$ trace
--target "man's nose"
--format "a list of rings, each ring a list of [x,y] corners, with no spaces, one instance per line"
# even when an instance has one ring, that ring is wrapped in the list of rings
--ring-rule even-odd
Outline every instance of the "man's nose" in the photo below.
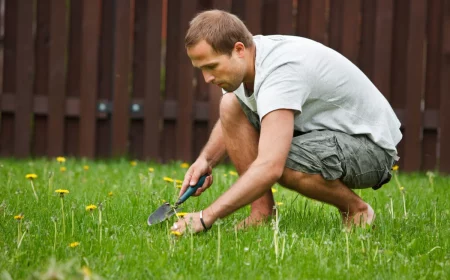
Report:
[[[204,79],[206,83],[210,83],[214,81],[215,77],[212,75],[208,73],[204,72],[203,73]]]

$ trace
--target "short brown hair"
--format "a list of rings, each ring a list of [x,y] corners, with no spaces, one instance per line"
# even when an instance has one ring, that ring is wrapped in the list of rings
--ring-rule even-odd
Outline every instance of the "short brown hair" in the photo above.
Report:
[[[231,55],[233,49],[236,42],[242,42],[246,48],[253,45],[253,37],[243,22],[236,16],[230,13],[220,10],[208,10],[200,13],[190,21],[190,25],[185,38],[185,47],[189,48],[204,40],[209,44],[216,53]]]

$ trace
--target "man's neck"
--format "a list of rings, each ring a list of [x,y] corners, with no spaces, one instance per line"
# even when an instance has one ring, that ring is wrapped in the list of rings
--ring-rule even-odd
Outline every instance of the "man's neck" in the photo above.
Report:
[[[255,76],[255,69],[256,51],[256,47],[254,43],[249,49],[249,55],[250,53],[248,60],[249,69],[247,74],[244,78],[244,85],[247,90],[251,92],[253,92],[253,88]]]

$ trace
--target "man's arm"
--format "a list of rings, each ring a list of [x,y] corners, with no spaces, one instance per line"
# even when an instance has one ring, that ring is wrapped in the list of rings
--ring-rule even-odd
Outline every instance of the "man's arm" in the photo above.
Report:
[[[197,159],[191,166],[188,170],[185,175],[179,195],[180,196],[185,192],[188,187],[196,184],[201,176],[205,174],[211,174],[213,167],[217,165],[226,154],[226,149],[225,144],[223,140],[222,127],[220,120],[218,120],[215,125],[211,133],[208,141]],[[198,189],[194,195],[199,195],[205,190],[212,184],[212,176],[208,176],[203,185],[203,186]]]
[[[216,219],[225,217],[240,208],[252,202],[263,195],[283,174],[286,159],[289,151],[293,136],[294,114],[293,110],[277,110],[267,114],[262,121],[260,139],[258,147],[258,155],[256,159],[249,168],[238,180],[232,187],[221,196],[211,205],[203,211],[204,219],[207,225],[212,225]]]

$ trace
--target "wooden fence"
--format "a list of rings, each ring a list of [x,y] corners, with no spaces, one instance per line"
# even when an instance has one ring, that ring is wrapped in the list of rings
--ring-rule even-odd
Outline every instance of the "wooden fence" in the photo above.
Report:
[[[450,0],[186,0],[0,0],[1,15],[0,84],[0,157],[56,156],[61,155],[92,158],[121,156],[162,161],[177,159],[191,161],[198,155],[218,117],[218,106],[221,94],[218,88],[205,84],[200,73],[193,69],[184,49],[183,39],[190,19],[200,10],[216,8],[232,11],[244,20],[253,34],[291,34],[312,38],[337,50],[359,66],[389,100],[403,124],[404,137],[399,147],[402,169],[410,171],[437,169],[450,174]]]

